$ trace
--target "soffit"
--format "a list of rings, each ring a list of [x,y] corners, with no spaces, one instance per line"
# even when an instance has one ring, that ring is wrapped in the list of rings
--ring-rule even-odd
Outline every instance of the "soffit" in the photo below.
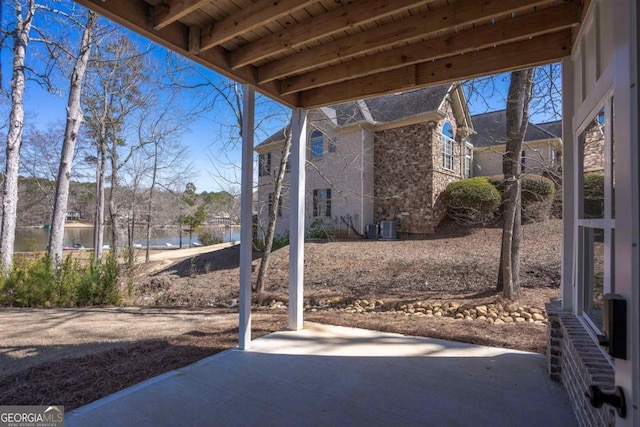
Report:
[[[562,1],[552,0],[269,0],[75,0],[126,27],[239,82],[253,84],[258,91],[291,107],[311,108],[391,93],[558,61],[571,53],[572,35],[580,21],[583,0]]]

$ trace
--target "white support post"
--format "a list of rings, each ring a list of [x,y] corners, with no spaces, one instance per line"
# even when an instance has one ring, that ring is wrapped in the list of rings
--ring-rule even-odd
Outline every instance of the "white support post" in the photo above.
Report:
[[[562,137],[562,180],[563,226],[561,288],[562,308],[571,311],[574,307],[573,299],[575,270],[575,194],[579,191],[575,178],[575,161],[574,157],[575,145],[573,134],[574,98],[573,63],[571,57],[567,57],[562,60],[563,95],[562,106],[563,110]]]
[[[306,139],[306,130],[307,110],[300,108],[294,108],[292,121],[291,174],[291,205],[289,271],[289,308],[288,327],[292,330],[301,330],[303,326],[303,288],[304,270],[305,198],[305,168],[307,144]]]
[[[241,170],[241,231],[240,260],[240,292],[239,315],[239,349],[244,350],[249,348],[251,341],[251,304],[252,288],[251,284],[252,268],[253,197],[253,153],[254,131],[255,89],[252,85],[243,85],[242,153]]]

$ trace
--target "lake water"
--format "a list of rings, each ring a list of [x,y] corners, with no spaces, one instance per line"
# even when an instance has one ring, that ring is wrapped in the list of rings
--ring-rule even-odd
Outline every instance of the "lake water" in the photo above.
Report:
[[[18,228],[16,231],[16,238],[14,250],[18,252],[44,251],[48,245],[49,237],[49,229],[39,228]],[[89,248],[93,247],[93,227],[86,228],[65,228],[64,237],[64,242],[65,246],[70,246],[77,243]],[[180,246],[179,228],[153,228],[151,235],[151,246],[166,246],[168,243],[174,246]],[[238,241],[240,238],[240,231],[239,227],[233,227],[229,229],[217,228],[207,229],[203,227],[198,231],[210,231],[214,234],[222,238],[224,242],[233,241]],[[134,243],[146,246],[145,230],[141,227],[136,230],[137,235]],[[189,247],[189,234],[183,231],[182,242],[183,247]],[[106,226],[104,236],[104,244],[110,244],[110,230]],[[193,242],[198,240],[198,233],[193,233]]]

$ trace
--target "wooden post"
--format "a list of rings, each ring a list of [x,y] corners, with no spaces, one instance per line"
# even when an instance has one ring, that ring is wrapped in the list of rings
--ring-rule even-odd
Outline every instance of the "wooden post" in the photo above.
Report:
[[[289,270],[289,308],[288,327],[292,330],[300,330],[303,326],[303,288],[304,270],[305,198],[305,168],[307,144],[306,129],[307,110],[297,107],[293,112],[292,125],[291,171],[291,202]]]
[[[243,85],[242,153],[241,170],[241,234],[240,257],[240,292],[239,315],[239,349],[244,350],[249,348],[251,340],[251,299],[252,294],[251,283],[252,264],[253,196],[253,151],[254,129],[255,89],[253,85]]]

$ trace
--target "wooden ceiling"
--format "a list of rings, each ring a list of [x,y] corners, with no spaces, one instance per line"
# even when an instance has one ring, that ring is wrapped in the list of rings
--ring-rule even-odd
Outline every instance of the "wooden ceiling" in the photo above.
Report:
[[[585,0],[75,0],[138,33],[239,82],[254,84],[258,91],[287,105],[309,108],[458,80],[558,61],[571,53],[572,35],[579,23]]]

